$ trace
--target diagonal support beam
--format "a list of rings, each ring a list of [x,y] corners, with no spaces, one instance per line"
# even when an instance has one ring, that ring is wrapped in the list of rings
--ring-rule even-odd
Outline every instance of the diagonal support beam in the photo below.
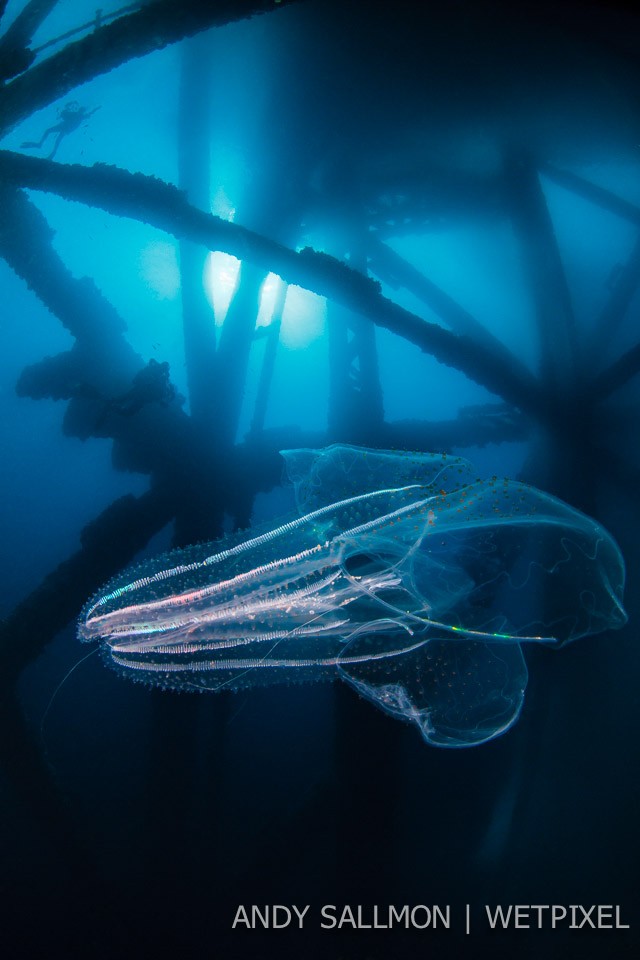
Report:
[[[548,163],[541,163],[538,170],[550,180],[555,183],[609,212],[636,225],[640,226],[640,208],[608,190],[590,182],[576,174],[556,167]]]
[[[574,312],[554,227],[541,184],[537,167],[532,158],[522,151],[507,151],[504,168],[505,188],[513,225],[521,246],[523,263],[537,315],[541,353],[541,371],[547,386],[557,392],[566,390],[577,373],[579,347]],[[572,371],[573,377],[567,377],[568,371]]]
[[[210,28],[276,10],[296,0],[238,0],[218,0],[204,4],[201,0],[157,0],[143,6],[138,10],[101,27],[78,41],[69,44],[60,51],[18,77],[0,91],[0,137],[4,135],[29,114],[48,105],[94,77],[108,72],[131,59],[142,56]]]
[[[639,238],[626,264],[620,268],[619,272],[615,278],[612,291],[609,299],[596,321],[592,341],[589,348],[591,362],[596,369],[601,368],[606,358],[618,332],[640,283],[640,238]]]
[[[36,53],[30,48],[31,38],[56,4],[58,0],[29,0],[22,9],[0,39],[0,77],[5,78],[11,77],[27,69],[36,57]]]
[[[369,265],[371,270],[377,277],[393,286],[402,286],[417,297],[439,316],[442,321],[455,333],[466,336],[488,348],[522,377],[526,381],[528,374],[526,367],[470,313],[462,307],[450,296],[386,244],[373,237],[370,239],[369,256]]]
[[[304,287],[339,304],[402,337],[534,417],[545,420],[551,416],[544,393],[531,373],[517,370],[489,348],[465,336],[456,335],[404,309],[382,295],[379,284],[332,257],[309,248],[296,252],[255,232],[193,208],[176,188],[152,177],[102,165],[87,168],[80,165],[66,165],[5,151],[0,154],[0,177],[13,184],[55,193],[68,199],[87,203],[116,215],[127,216],[153,225],[181,239],[186,237],[213,250],[220,250],[276,273],[286,282]]]
[[[617,360],[594,381],[590,391],[591,398],[600,401],[604,400],[640,373],[640,344],[636,344]]]
[[[0,627],[0,661],[4,678],[9,674],[15,676],[30,662],[35,659],[49,642],[76,616],[88,597],[92,596],[104,582],[128,564],[150,539],[172,519],[172,504],[165,491],[154,489],[138,498],[128,495],[117,500],[81,532],[81,549],[51,572],[33,592],[20,603]]]

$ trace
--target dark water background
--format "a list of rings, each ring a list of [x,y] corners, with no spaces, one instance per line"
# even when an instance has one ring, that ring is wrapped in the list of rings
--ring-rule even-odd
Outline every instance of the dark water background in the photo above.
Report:
[[[2,233],[0,344],[0,605],[5,711],[0,789],[0,941],[6,956],[391,957],[624,957],[638,950],[638,532],[638,361],[607,392],[598,376],[638,343],[640,184],[640,35],[637,17],[620,4],[473,3],[365,5],[309,2],[210,29],[132,60],[123,51],[115,68],[66,87],[37,66],[91,29],[46,48],[1,92],[2,150],[46,159],[54,142],[29,150],[70,99],[97,113],[61,141],[52,164],[109,164],[185,187],[193,205],[299,250],[308,245],[376,274],[370,243],[383,243],[451,299],[381,275],[383,295],[424,319],[452,330],[460,308],[478,321],[469,334],[478,342],[489,331],[535,378],[538,399],[514,400],[502,367],[492,382],[475,353],[456,370],[388,329],[377,327],[299,286],[288,290],[263,423],[255,423],[278,283],[257,267],[244,268],[222,252],[210,257],[139,217],[107,212],[97,189],[80,203],[59,187],[27,183],[28,170],[0,158]],[[483,476],[507,474],[529,480],[596,516],[615,535],[627,560],[629,625],[561,650],[527,649],[530,680],[523,716],[506,736],[472,751],[437,750],[342,687],[304,685],[189,698],[130,685],[91,655],[55,690],[87,650],[75,640],[76,584],[58,566],[80,549],[84,529],[116,499],[163,486],[170,510],[141,556],[283,513],[292,505],[272,453],[279,447],[336,439],[382,446],[403,436],[469,457]],[[452,904],[454,931],[320,932],[315,918],[298,931],[230,931],[237,904]],[[618,904],[630,930],[488,933],[480,915],[484,904]],[[56,316],[55,271],[40,272],[45,247],[57,254],[69,299],[93,316],[77,281],[88,276],[122,319],[128,357]],[[52,9],[33,35],[32,50],[96,16],[86,0],[36,4],[8,3],[3,28],[24,9]],[[151,359],[167,363],[181,401],[123,404],[136,374]],[[47,610],[57,602],[33,591],[55,570],[54,598],[71,598],[65,629],[52,628]],[[75,335],[84,349],[69,371],[33,366],[72,349]],[[130,529],[116,516],[98,535],[117,552]],[[195,315],[196,349],[185,353],[183,314]],[[195,448],[174,445],[188,415],[195,426]],[[19,194],[46,219],[34,227],[12,198]],[[0,46],[4,59],[29,47],[28,35]],[[464,937],[462,907],[471,903],[475,931]],[[354,356],[346,359],[341,329],[355,336]],[[11,614],[25,600],[27,635]],[[157,31],[166,29],[166,3],[157,3]],[[79,562],[91,582],[91,560]],[[104,3],[103,19],[120,6]]]

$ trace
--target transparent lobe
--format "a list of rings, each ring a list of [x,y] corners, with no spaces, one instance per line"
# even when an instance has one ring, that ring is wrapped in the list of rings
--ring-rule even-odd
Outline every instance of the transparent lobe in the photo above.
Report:
[[[525,484],[501,479],[477,480],[468,461],[443,455],[378,451],[335,444],[327,449],[283,451],[289,479],[294,483],[298,513],[280,524],[171,553],[122,573],[86,606],[78,628],[82,640],[100,639],[107,662],[132,678],[175,690],[237,689],[276,682],[341,678],[386,712],[413,722],[428,742],[444,746],[466,746],[485,742],[505,731],[518,718],[528,675],[519,643],[524,641],[560,644],[623,624],[624,563],[617,545],[601,525],[558,500]]]

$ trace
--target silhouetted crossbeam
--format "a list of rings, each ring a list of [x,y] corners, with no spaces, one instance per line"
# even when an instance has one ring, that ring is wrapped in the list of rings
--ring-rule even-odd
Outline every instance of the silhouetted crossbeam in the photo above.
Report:
[[[173,461],[167,454],[168,447],[175,448],[174,459],[186,456],[185,447],[190,429],[189,420],[178,407],[164,408],[157,404],[157,415],[151,422],[141,423],[148,418],[108,416],[98,431],[94,429],[107,402],[127,389],[143,363],[123,335],[126,325],[113,306],[88,278],[75,279],[51,244],[52,233],[44,217],[22,191],[4,190],[2,198],[4,216],[0,237],[0,254],[51,312],[56,315],[78,342],[68,356],[68,367],[76,353],[77,379],[81,380],[78,394],[64,393],[63,385],[54,376],[64,371],[65,363],[45,361],[31,368],[31,380],[43,396],[73,396],[65,424],[70,433],[81,436],[97,435],[111,436],[121,444],[119,456],[126,457],[126,450],[147,462],[144,472],[157,472],[166,477]],[[95,391],[93,420],[81,433],[74,429],[80,406],[87,405],[85,386]],[[56,380],[47,390],[46,378]]]
[[[425,162],[424,157],[420,157],[418,168],[393,170],[380,176],[364,176],[362,191],[370,225],[378,238],[397,236],[413,232],[440,231],[446,226],[459,222],[469,223],[470,217],[476,222],[504,215],[505,203],[504,182],[494,173],[480,173],[446,168]]]
[[[27,598],[20,603],[0,627],[0,664],[3,678],[16,675],[31,661],[37,657],[44,648],[67,624],[75,619],[83,605],[107,580],[126,566],[157,532],[173,518],[173,503],[166,491],[156,488],[138,498],[128,495],[116,500],[99,517],[84,528],[81,534],[81,548],[72,556],[57,566]]]
[[[88,278],[75,279],[51,244],[53,232],[42,214],[23,192],[12,188],[4,189],[0,185],[0,201],[2,208],[2,221],[0,225],[0,254],[53,314],[57,317],[72,336],[101,358],[99,368],[91,372],[98,378],[97,386],[107,391],[125,386],[143,363],[138,357],[123,336],[126,325],[113,306],[100,292],[93,281]],[[109,362],[113,354],[117,354],[117,365],[111,366]]]
[[[205,29],[276,10],[297,0],[279,0],[277,5],[271,0],[218,0],[208,3],[197,0],[157,0],[136,11],[99,28],[80,40],[69,44],[60,51],[21,75],[0,91],[0,135],[4,135],[26,116],[63,96],[75,87],[128,61],[193,35]]]
[[[443,421],[427,421],[407,420],[384,423],[379,427],[377,447],[410,450],[449,452],[456,449],[527,440],[529,433],[529,424],[526,418],[505,405],[488,404],[470,408],[463,408],[455,419]]]
[[[454,332],[468,336],[488,348],[523,378],[527,378],[528,372],[522,363],[472,315],[422,273],[384,243],[374,237],[370,238],[370,269],[379,279],[393,286],[400,285],[419,298]]]
[[[627,263],[619,271],[613,283],[613,287],[610,297],[597,319],[589,348],[591,362],[597,368],[601,368],[609,353],[610,348],[620,327],[640,282],[640,238],[636,243]]]
[[[640,344],[636,344],[616,361],[593,382],[590,392],[592,399],[603,400],[622,387],[640,372]]]
[[[24,46],[28,45],[36,31],[56,4],[58,0],[28,0],[9,26],[0,39],[0,51],[4,51],[13,46]]]
[[[0,72],[3,77],[11,76],[24,70],[32,63],[36,56],[35,52],[28,48],[33,35],[55,5],[58,0],[28,0],[6,31],[0,39]],[[9,68],[4,68],[7,63]]]
[[[67,354],[33,365],[24,372],[18,386],[28,395],[71,398],[64,419],[65,433],[83,438],[94,436],[114,439],[113,458],[115,467],[152,474],[157,481],[171,488],[176,506],[177,536],[183,542],[219,533],[211,510],[217,495],[224,501],[224,489],[234,481],[224,470],[226,463],[218,462],[213,444],[204,445],[194,424],[177,403],[144,403],[138,411],[118,412],[117,399],[126,395],[143,363],[124,337],[125,323],[91,280],[74,278],[51,245],[52,233],[41,213],[23,192],[5,188],[0,195],[4,216],[0,231],[0,254],[76,339],[76,345]]]
[[[301,286],[342,305],[411,342],[443,363],[459,370],[472,380],[533,416],[544,420],[550,417],[545,395],[532,374],[517,370],[494,351],[464,336],[456,335],[411,313],[383,296],[379,284],[331,257],[307,248],[298,253],[252,231],[193,208],[176,188],[155,178],[103,165],[87,168],[80,165],[66,165],[5,151],[0,154],[0,177],[11,183],[49,192],[98,207],[112,214],[131,217],[163,229],[180,239],[186,237],[213,250],[220,250],[274,272],[287,282]]]
[[[31,661],[36,658],[50,641],[77,616],[84,603],[111,577],[125,567],[153,536],[173,519],[176,506],[171,489],[158,485],[139,498],[127,495],[115,501],[93,521],[85,526],[80,537],[82,546],[75,554],[60,564],[14,610],[0,625],[0,676],[5,683],[9,676],[15,676]],[[279,483],[282,475],[281,461],[277,453],[277,446],[285,443],[285,436],[277,431],[263,434],[261,443],[238,448],[236,453],[237,473],[241,474],[243,466],[251,463],[255,489],[267,490]],[[304,446],[313,438],[302,434],[299,439]]]
[[[640,208],[606,189],[596,185],[573,173],[558,168],[548,163],[541,163],[538,170],[552,181],[613,214],[632,223],[640,226]]]
[[[526,417],[501,404],[483,404],[464,408],[454,420],[399,420],[380,424],[375,445],[379,449],[399,449],[432,452],[450,452],[454,449],[526,440],[529,434],[529,423]],[[249,466],[256,456],[260,457],[260,469],[265,471],[266,486],[259,488],[267,490],[281,481],[282,471],[278,450],[299,447],[315,449],[337,441],[330,433],[302,431],[296,424],[268,429],[257,435],[249,434],[245,442],[237,446],[234,451],[238,464]]]
[[[455,332],[464,334],[479,339],[487,335],[485,328],[467,311],[416,268],[386,244],[373,237],[369,241],[368,260],[370,271],[382,281],[395,288],[402,287],[412,293],[431,309]]]

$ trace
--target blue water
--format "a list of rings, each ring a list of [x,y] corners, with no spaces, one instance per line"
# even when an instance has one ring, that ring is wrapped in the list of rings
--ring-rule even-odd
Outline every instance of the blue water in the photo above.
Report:
[[[113,69],[91,69],[90,35],[141,11],[103,2],[100,25],[89,0],[35,5],[9,0],[0,23],[0,67],[29,48],[36,56],[0,88],[0,286],[0,616],[2,699],[0,914],[8,955],[308,957],[500,956],[593,958],[629,955],[639,947],[636,897],[638,758],[638,360],[607,389],[607,370],[638,344],[639,121],[634,17],[622,4],[512,5],[466,1],[418,12],[412,4],[264,3],[267,14],[211,27],[186,40],[180,17],[199,4],[149,3],[148,32],[177,31],[163,48],[131,58],[108,33]],[[628,625],[555,650],[529,645],[527,698],[517,725],[492,743],[465,752],[429,750],[409,724],[396,723],[342,684],[292,684],[194,697],[130,684],[77,642],[75,621],[90,594],[129,563],[288,515],[295,504],[275,452],[338,441],[372,447],[411,448],[468,457],[481,480],[505,476],[534,485],[592,517],[614,536],[626,561]],[[54,178],[71,165],[107,164],[187,189],[192,206],[294,251],[312,247],[376,278],[363,318],[348,307],[354,279],[315,260],[305,287],[293,262],[270,249],[268,265],[237,260],[238,249],[185,249],[172,230],[150,225],[143,205],[125,217],[112,196],[77,199]],[[629,930],[487,932],[483,904],[619,904]],[[453,930],[320,931],[316,908],[323,904],[452,904]],[[312,904],[317,916],[300,932],[230,930],[237,904]],[[143,535],[116,513],[88,529],[119,497],[142,498],[150,489],[167,513]],[[40,365],[75,348],[54,286],[59,282],[79,311],[83,354],[55,374]],[[62,137],[49,164],[57,132],[34,148],[71,100],[90,115]],[[195,355],[185,348],[183,296],[192,297],[202,333]],[[448,331],[455,358],[420,340],[420,319]],[[88,73],[65,86],[64,50],[74,42]],[[552,617],[564,599],[549,589],[533,598]],[[37,19],[19,37],[10,28],[28,7]],[[105,346],[108,304],[123,322]],[[463,904],[476,916],[471,936],[464,935]],[[399,260],[411,269],[412,283],[394,275]],[[418,324],[407,337],[399,327],[410,314]],[[380,243],[394,256],[379,271]],[[15,190],[27,205],[15,219]],[[137,43],[134,18],[122,32]],[[264,400],[270,350],[275,362]],[[86,300],[85,276],[98,291]]]

